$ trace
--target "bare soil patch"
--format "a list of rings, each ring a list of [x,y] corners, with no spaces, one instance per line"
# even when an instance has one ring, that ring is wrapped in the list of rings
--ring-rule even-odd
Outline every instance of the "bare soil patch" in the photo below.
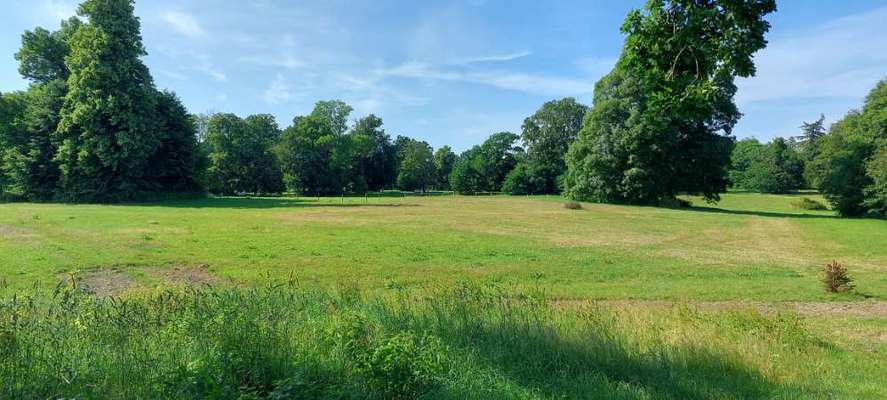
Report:
[[[177,285],[192,286],[210,286],[222,284],[223,280],[209,271],[209,265],[205,264],[200,264],[195,266],[176,266],[164,268],[158,268],[150,272],[152,275],[164,281]]]
[[[75,274],[74,278],[76,286],[100,298],[114,297],[122,295],[141,286],[134,278],[125,272],[118,269],[111,268],[107,268],[80,274]],[[72,276],[65,274],[59,277],[65,281],[70,282]]]

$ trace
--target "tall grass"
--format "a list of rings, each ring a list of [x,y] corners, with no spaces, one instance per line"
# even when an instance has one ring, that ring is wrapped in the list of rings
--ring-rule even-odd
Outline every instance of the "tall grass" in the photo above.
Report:
[[[782,315],[766,316],[756,312],[699,312],[685,306],[653,310],[611,309],[592,305],[572,307],[555,306],[539,293],[465,284],[444,288],[410,291],[398,289],[385,296],[367,297],[358,290],[345,287],[333,290],[308,289],[291,282],[248,289],[227,288],[170,290],[123,299],[98,299],[75,290],[60,289],[51,294],[35,294],[7,299],[0,306],[0,398],[239,398],[243,399],[398,398],[496,399],[505,398],[708,399],[805,398],[857,398],[873,395],[872,386],[845,382],[835,357],[841,351],[812,334],[796,316]]]

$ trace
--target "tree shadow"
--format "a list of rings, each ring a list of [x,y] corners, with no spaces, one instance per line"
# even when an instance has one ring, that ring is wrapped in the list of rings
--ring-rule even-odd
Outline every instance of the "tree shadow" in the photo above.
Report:
[[[262,209],[285,208],[331,208],[388,207],[394,208],[399,207],[418,207],[418,204],[410,203],[402,203],[342,202],[328,198],[324,200],[305,198],[271,197],[207,197],[209,198],[132,203],[123,203],[118,205],[130,206],[206,209]]]
[[[736,210],[717,208],[715,207],[693,206],[688,208],[681,208],[678,210],[683,210],[695,212],[708,213],[754,216],[780,218],[814,219],[835,219],[842,218],[836,215],[822,214],[790,213],[767,211],[745,210]]]
[[[566,339],[551,328],[500,323],[491,326],[462,329],[442,335],[444,341],[451,346],[466,347],[487,367],[504,375],[511,381],[533,391],[543,392],[554,398],[636,398],[639,393],[647,394],[643,398],[700,400],[714,398],[737,399],[757,399],[772,398],[775,393],[799,393],[799,389],[772,382],[759,371],[698,346],[670,345],[665,351],[653,350],[641,352],[627,348],[616,337],[590,330],[580,339]]]

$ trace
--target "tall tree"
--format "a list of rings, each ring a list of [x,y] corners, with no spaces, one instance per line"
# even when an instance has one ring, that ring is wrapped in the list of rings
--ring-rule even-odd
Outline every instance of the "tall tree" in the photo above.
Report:
[[[397,156],[395,147],[390,138],[382,128],[383,120],[372,114],[357,121],[351,131],[351,135],[370,138],[372,147],[368,153],[356,158],[358,165],[357,169],[364,178],[367,186],[370,190],[380,190],[393,187],[397,176]]]
[[[44,83],[55,80],[66,81],[70,73],[64,59],[71,54],[70,42],[77,30],[82,26],[82,22],[75,17],[62,21],[60,30],[53,32],[39,27],[32,31],[26,31],[22,36],[22,46],[15,55],[15,59],[19,62],[19,74],[35,83]]]
[[[331,128],[336,135],[342,135],[348,130],[348,118],[353,109],[351,106],[340,100],[329,100],[327,101],[320,101],[316,103],[311,115],[314,115],[326,119],[329,123]]]
[[[770,25],[763,17],[776,10],[775,0],[728,1],[724,0],[650,0],[642,11],[636,10],[629,14],[622,29],[626,39],[622,54],[614,70],[596,85],[594,106],[582,129],[567,155],[568,172],[565,176],[566,195],[575,199],[597,201],[654,204],[670,200],[681,192],[700,194],[710,201],[716,201],[727,186],[726,171],[732,145],[731,131],[741,115],[732,100],[736,91],[734,78],[754,76],[753,54],[767,45],[764,36]]]
[[[63,138],[58,157],[61,163],[62,185],[66,198],[85,200],[117,200],[134,198],[151,186],[146,175],[148,161],[160,145],[161,136],[157,122],[155,90],[151,76],[140,58],[146,54],[141,40],[139,19],[134,15],[133,0],[87,0],[78,8],[78,14],[89,21],[75,31],[71,40],[71,53],[64,60],[69,71],[68,90],[62,110],[58,131]]]
[[[335,170],[332,160],[338,139],[328,119],[313,114],[307,116],[294,118],[294,124],[284,131],[277,149],[285,181],[289,189],[301,193],[315,195],[325,195],[342,193],[343,185],[340,173]]]
[[[397,179],[397,185],[399,189],[410,191],[424,191],[436,182],[436,171],[434,161],[433,151],[430,145],[423,141],[412,140],[404,146]]]
[[[201,172],[205,167],[205,160],[198,146],[195,119],[190,115],[175,93],[164,91],[157,94],[157,112],[159,128],[163,133],[160,144],[149,163],[152,182],[156,185],[156,189],[165,192],[198,192],[201,188]]]
[[[491,135],[483,144],[474,147],[462,153],[457,160],[450,175],[450,184],[452,189],[461,193],[472,193],[484,191],[498,191],[502,189],[506,177],[518,164],[519,160],[523,160],[524,154],[523,149],[517,146],[518,136],[509,132],[502,132]]]
[[[576,138],[578,133],[582,126],[587,107],[579,103],[572,97],[547,102],[531,116],[525,119],[522,128],[522,139],[526,147],[527,159],[527,167],[521,170],[530,178],[529,186],[522,189],[537,193],[554,193],[559,192],[559,178],[566,170],[564,157],[570,145]]]
[[[59,119],[59,115],[66,89],[65,83],[59,79],[43,83],[33,84],[27,92],[21,92],[11,97],[18,113],[12,121],[15,136],[8,136],[2,147],[4,149],[0,165],[9,183],[8,191],[22,198],[36,200],[50,200],[56,193],[60,173],[58,163],[54,160],[59,144],[55,133]]]
[[[443,146],[435,151],[434,156],[434,161],[437,179],[436,184],[437,188],[443,190],[450,190],[449,178],[457,159],[457,155],[452,150],[451,146]]]
[[[499,191],[507,175],[518,163],[524,152],[522,148],[517,144],[520,137],[513,133],[509,132],[501,132],[491,135],[480,147],[480,151],[479,155],[482,159],[481,165],[483,165],[481,172],[487,181],[485,190],[492,191]]]
[[[883,182],[882,165],[883,150],[887,145],[887,80],[881,80],[869,94],[861,111],[852,111],[831,127],[828,134],[819,140],[819,151],[816,157],[807,164],[805,173],[820,190],[838,212],[843,215],[854,216],[869,214],[885,218],[880,202],[887,202],[887,198],[880,198],[884,193],[881,189]]]
[[[280,134],[277,124],[271,115],[254,115],[242,119],[233,114],[216,114],[209,119],[207,128],[206,143],[209,150],[207,174],[208,189],[212,192],[221,194],[254,193],[259,194],[278,193],[284,190],[280,168],[272,150]]]

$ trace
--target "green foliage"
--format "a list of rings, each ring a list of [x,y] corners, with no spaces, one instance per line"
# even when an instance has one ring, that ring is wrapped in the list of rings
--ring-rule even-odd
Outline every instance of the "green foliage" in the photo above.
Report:
[[[450,146],[443,146],[435,151],[434,156],[434,161],[437,178],[436,188],[440,190],[450,190],[451,188],[449,178],[453,170],[453,168],[458,158]]]
[[[887,81],[882,81],[869,93],[862,111],[853,111],[831,127],[829,134],[819,140],[819,153],[807,166],[806,173],[839,213],[850,216],[869,214],[884,217],[883,208],[883,160],[882,149],[887,146]]]
[[[734,148],[731,158],[731,163],[728,175],[731,183],[734,187],[762,193],[790,193],[802,188],[804,164],[800,154],[782,138],[777,138],[764,146],[754,139],[746,139],[738,142]]]
[[[503,192],[514,195],[526,195],[535,193],[537,187],[534,183],[534,176],[526,162],[521,162],[510,172],[509,172],[504,181],[502,187]]]
[[[58,79],[49,82],[32,85],[28,91],[10,97],[11,102],[17,109],[17,116],[11,120],[15,134],[11,131],[2,135],[7,138],[3,147],[5,151],[0,156],[0,167],[8,182],[7,191],[22,199],[43,200],[51,199],[56,193],[60,174],[58,163],[54,160],[58,147],[58,137],[55,133],[59,118],[59,114],[66,91],[66,84]]]
[[[351,317],[345,321],[338,336],[352,363],[355,371],[372,391],[387,399],[408,399],[420,397],[429,391],[434,385],[437,377],[443,372],[444,346],[438,338],[427,334],[418,335],[410,331],[400,332],[388,337],[372,338],[366,320],[356,317]]]
[[[437,178],[433,151],[430,145],[426,142],[413,140],[402,147],[401,158],[397,180],[397,187],[402,190],[411,191],[425,190],[436,183]]]
[[[793,208],[802,210],[823,211],[828,210],[828,207],[824,204],[816,200],[807,197],[803,197],[797,201],[791,203]]]
[[[526,146],[527,160],[528,165],[521,173],[530,175],[529,187],[518,186],[524,193],[515,193],[502,189],[513,194],[538,193],[552,194],[560,192],[559,179],[566,170],[564,157],[570,145],[576,138],[579,131],[582,127],[583,121],[588,108],[577,102],[573,97],[547,102],[531,116],[524,120],[521,137]]]
[[[26,31],[22,36],[22,45],[19,51],[15,54],[15,59],[20,62],[19,73],[24,77],[38,83],[44,83],[56,80],[66,81],[70,73],[64,59],[71,53],[70,41],[76,31],[82,26],[82,22],[76,17],[72,17],[62,22],[60,31],[51,32],[39,27],[32,31]]]
[[[381,127],[383,123],[381,118],[372,114],[357,121],[351,131],[351,135],[367,137],[372,140],[371,144],[372,148],[366,153],[358,155],[355,161],[357,165],[355,169],[357,174],[363,177],[369,190],[376,191],[394,187],[397,175],[398,160],[396,150],[390,138]]]
[[[272,151],[272,146],[277,142],[280,132],[274,117],[269,115],[255,115],[242,119],[233,114],[214,114],[207,123],[205,143],[208,153],[208,164],[206,180],[207,188],[210,192],[222,194],[249,193],[265,194],[270,193],[280,193],[283,189],[283,182],[278,163]]]
[[[189,114],[179,98],[172,92],[163,91],[157,94],[157,113],[159,124],[159,128],[164,134],[161,140],[160,145],[149,163],[150,167],[149,175],[156,186],[156,190],[164,192],[199,192],[202,188],[202,172],[206,167],[207,161],[199,149],[196,137],[196,127],[193,119]]]
[[[64,197],[74,200],[121,200],[138,198],[141,193],[151,188],[150,177],[146,175],[149,160],[159,146],[162,139],[156,115],[155,89],[150,74],[140,58],[146,54],[142,44],[138,18],[133,15],[133,1],[119,0],[87,0],[78,8],[78,14],[89,20],[75,32],[70,40],[71,54],[64,59],[70,73],[68,80],[68,91],[62,110],[58,131],[63,139],[58,155],[61,165],[61,184]]]
[[[663,1],[651,0],[643,10],[630,13],[623,26],[626,42],[616,68],[596,85],[594,106],[567,157],[568,172],[565,178],[566,194],[573,198],[593,201],[656,204],[681,192],[699,193],[709,200],[717,200],[726,187],[726,173],[731,147],[730,133],[740,115],[732,99],[736,91],[733,78],[753,76],[755,71],[752,55],[767,45],[764,36],[770,25],[763,17],[776,10],[775,0],[764,0],[747,2],[709,1]]]
[[[865,188],[865,200],[863,200],[863,205],[870,214],[887,219],[887,140],[871,158],[867,163],[866,172],[872,181],[870,185]]]
[[[0,302],[0,398],[40,398],[363,399],[548,399],[552,398],[677,399],[818,398],[823,392],[836,399],[883,398],[878,352],[835,345],[833,336],[821,334],[812,320],[785,313],[725,310],[710,311],[677,305],[648,306],[638,305],[549,305],[550,300],[535,293],[487,285],[462,284],[365,299],[345,292],[303,288],[283,283],[256,288],[219,288],[164,291],[125,299],[97,299],[63,288],[53,298],[42,293]],[[360,321],[342,318],[358,314]]]
[[[452,189],[460,193],[492,192],[501,190],[507,176],[518,164],[524,157],[523,149],[517,145],[519,136],[509,132],[502,132],[491,135],[481,146],[476,146],[462,153],[455,164],[450,175],[450,182]]]

